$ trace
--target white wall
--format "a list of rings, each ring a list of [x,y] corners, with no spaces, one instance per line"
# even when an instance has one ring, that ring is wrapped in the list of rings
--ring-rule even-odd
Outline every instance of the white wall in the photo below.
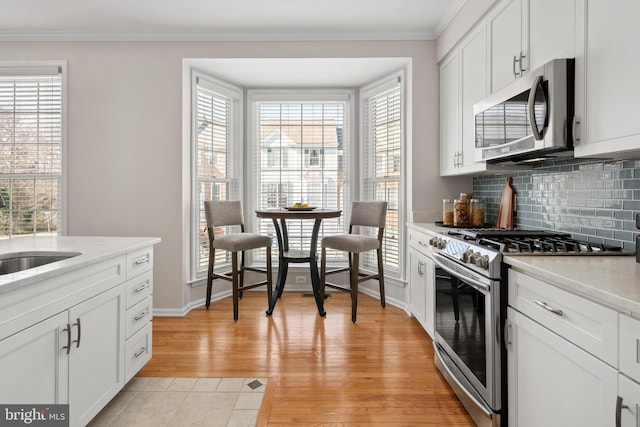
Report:
[[[409,132],[413,142],[410,148],[410,172],[413,177],[410,187],[408,220],[439,212],[441,197],[471,188],[471,178],[441,179],[438,175],[438,98],[438,72],[434,42],[410,42],[152,42],[148,43],[118,42],[59,42],[43,43],[29,42],[3,43],[0,49],[0,60],[66,60],[68,64],[68,235],[159,236],[163,242],[156,247],[154,274],[154,306],[160,310],[181,310],[203,296],[204,288],[190,289],[184,284],[182,227],[188,207],[183,205],[182,128],[182,59],[205,57],[411,57],[413,86],[411,94],[413,125]]]

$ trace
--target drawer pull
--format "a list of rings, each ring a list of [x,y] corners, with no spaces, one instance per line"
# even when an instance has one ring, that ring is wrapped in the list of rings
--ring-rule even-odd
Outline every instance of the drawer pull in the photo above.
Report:
[[[149,314],[149,311],[147,310],[145,310],[138,315],[139,316],[134,317],[134,321],[139,321],[144,318]]]
[[[563,312],[561,310],[550,307],[547,303],[539,301],[540,300],[535,300],[535,303],[546,310],[550,312],[559,316],[563,316]]]
[[[133,355],[134,360],[136,358],[137,358],[146,352],[147,348],[148,347],[142,347],[138,352]]]
[[[418,241],[418,244],[424,247],[428,247],[428,244],[425,243],[421,241]]]
[[[135,263],[136,266],[144,264],[150,262],[150,257],[148,256],[142,259],[136,260]]]
[[[150,284],[150,280],[147,280],[145,283],[137,288],[135,288],[134,292],[137,293],[141,292],[148,288],[149,288]]]

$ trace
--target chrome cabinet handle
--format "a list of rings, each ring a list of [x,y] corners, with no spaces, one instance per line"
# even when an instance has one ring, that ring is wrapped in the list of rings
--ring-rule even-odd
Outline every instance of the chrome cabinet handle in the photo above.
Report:
[[[139,321],[144,318],[149,314],[149,311],[147,310],[145,310],[138,315],[134,317],[134,321]]]
[[[534,302],[539,306],[550,312],[559,316],[563,316],[563,312],[561,310],[550,307],[547,303],[539,301],[540,300],[535,300]]]
[[[578,142],[582,141],[577,136],[577,126],[580,125],[580,120],[574,116],[572,126],[572,130],[574,142]]]
[[[133,355],[134,360],[136,358],[137,358],[141,355],[146,352],[147,348],[146,347],[142,347],[138,352]]]
[[[81,319],[77,318],[77,322],[72,325],[72,327],[75,326],[77,326],[78,332],[77,336],[77,340],[73,340],[72,343],[76,343],[76,348],[79,348],[81,339],[81,325],[80,320]]]
[[[424,247],[428,247],[429,245],[421,241],[418,241],[418,244]]]
[[[65,348],[67,356],[70,352],[71,344],[71,326],[68,322],[66,328],[63,329],[63,332],[67,331],[67,345],[62,347],[63,350]]]
[[[141,265],[150,262],[150,257],[146,256],[148,257],[138,260],[135,261],[135,265]]]
[[[623,400],[623,398],[619,396],[618,395],[616,402],[615,424],[616,427],[621,427],[621,413],[622,409],[629,409],[629,405],[624,405],[622,404]]]
[[[137,293],[141,292],[146,289],[149,288],[150,284],[150,282],[148,279],[145,283],[137,288],[134,289],[134,292]]]
[[[526,54],[525,56],[521,51],[518,56],[514,55],[513,60],[513,67],[512,65],[514,77],[516,77],[521,76],[526,69],[524,69],[522,65],[523,63],[523,58],[526,58]],[[516,64],[518,64],[518,67],[519,71],[516,71]]]

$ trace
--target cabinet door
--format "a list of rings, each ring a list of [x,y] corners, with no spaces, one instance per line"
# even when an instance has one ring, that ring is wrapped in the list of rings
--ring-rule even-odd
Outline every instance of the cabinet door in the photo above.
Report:
[[[619,391],[618,395],[620,400],[620,427],[637,427],[640,423],[640,384],[630,379],[623,375],[619,375]]]
[[[76,421],[81,425],[86,425],[118,392],[124,385],[124,350],[123,345],[125,340],[124,319],[124,285],[120,285],[74,307],[69,310],[69,321],[72,325],[73,344],[69,356],[69,399],[72,425]]]
[[[460,108],[461,102],[460,93],[459,70],[459,58],[456,51],[440,65],[440,172],[442,176],[447,175],[456,174],[456,169],[458,165],[458,155],[460,151]]]
[[[490,89],[492,93],[502,88],[519,77],[520,65],[514,63],[514,59],[519,60],[521,54],[526,55],[526,50],[523,46],[522,27],[522,0],[503,0],[489,12],[487,19],[487,25],[490,73]],[[526,70],[526,65],[521,67]]]
[[[0,387],[0,401],[4,404],[27,404],[31,403],[48,404],[61,404],[68,403],[67,381],[68,365],[67,350],[62,347],[67,346],[67,313],[64,312],[43,321],[1,341],[0,342],[0,376],[2,383]]]
[[[431,258],[425,256],[424,261],[425,291],[425,324],[424,322],[425,329],[430,336],[434,339],[435,329],[435,266]]]
[[[487,165],[483,163],[475,163],[474,155],[475,147],[475,122],[473,111],[473,105],[487,96],[487,60],[485,23],[481,22],[478,27],[463,40],[460,46],[461,76],[462,106],[461,111],[462,153],[460,161],[463,172],[474,172],[484,170]]]
[[[575,0],[529,0],[528,5],[528,13],[524,13],[529,19],[528,30],[528,64],[529,70],[533,70],[556,58],[573,58],[575,54]]]
[[[409,287],[411,311],[415,318],[419,321],[421,325],[425,326],[426,310],[426,279],[424,271],[425,271],[425,259],[426,257],[414,249],[409,249],[410,275],[410,282]]]
[[[640,15],[640,2],[636,0],[620,0],[613,3],[603,0],[589,0],[584,8],[578,3],[577,23],[580,27],[577,32],[580,39],[576,41],[576,46],[579,51],[576,56],[576,116],[580,123],[576,134],[580,141],[576,143],[575,156],[596,156],[627,157],[640,155],[640,123],[637,105],[640,98],[640,86],[637,81],[640,74],[640,54],[638,54],[637,42],[640,38],[640,27],[637,22]]]
[[[568,426],[599,427],[612,425],[615,410],[618,372],[613,368],[523,315],[509,307],[508,312],[507,346],[509,417],[509,427],[564,427]]]

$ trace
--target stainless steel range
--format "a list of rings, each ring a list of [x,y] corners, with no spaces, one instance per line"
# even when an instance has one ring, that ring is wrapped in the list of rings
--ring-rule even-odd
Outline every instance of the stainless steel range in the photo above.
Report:
[[[436,364],[464,405],[478,426],[505,426],[507,422],[506,357],[506,350],[502,344],[507,302],[506,268],[503,262],[503,254],[514,255],[627,255],[620,248],[574,240],[570,234],[542,231],[509,230],[499,229],[451,229],[448,234],[441,234],[431,239],[435,269],[435,332],[434,347]]]

